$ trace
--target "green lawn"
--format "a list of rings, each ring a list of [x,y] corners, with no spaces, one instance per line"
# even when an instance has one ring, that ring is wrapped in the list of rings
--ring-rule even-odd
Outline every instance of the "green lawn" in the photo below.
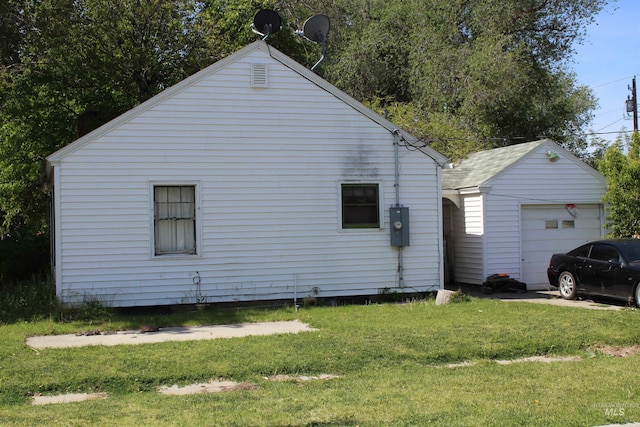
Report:
[[[115,317],[104,321],[61,323],[53,321],[26,322],[0,326],[0,425],[118,425],[343,426],[492,425],[589,426],[640,421],[640,380],[637,373],[640,356],[615,358],[593,351],[595,345],[627,346],[640,343],[640,310],[608,311],[475,299],[445,306],[435,306],[432,301],[401,304],[307,308],[296,313],[293,309],[184,313],[154,318]],[[298,319],[319,330],[300,334],[205,341],[177,342],[129,346],[33,350],[23,343],[29,335],[70,333],[90,329],[128,329],[151,323],[167,326]],[[157,386],[206,382],[213,377],[258,385],[256,389],[210,394],[167,396],[156,393]],[[106,391],[109,399],[67,404],[30,406],[30,395]],[[575,362],[498,364],[493,361],[536,355],[578,355],[583,359]],[[294,381],[274,382],[264,378],[278,374],[305,375],[334,374],[338,379],[301,382]],[[447,363],[474,361],[474,366],[446,368]]]

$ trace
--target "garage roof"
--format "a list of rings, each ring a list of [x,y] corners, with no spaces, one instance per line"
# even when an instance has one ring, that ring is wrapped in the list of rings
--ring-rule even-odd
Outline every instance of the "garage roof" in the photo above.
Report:
[[[556,143],[548,139],[518,144],[494,149],[477,152],[470,155],[458,164],[454,164],[452,168],[443,170],[442,179],[442,190],[455,190],[482,186],[497,175],[509,168],[540,146],[547,144],[551,145],[554,150],[565,150]]]

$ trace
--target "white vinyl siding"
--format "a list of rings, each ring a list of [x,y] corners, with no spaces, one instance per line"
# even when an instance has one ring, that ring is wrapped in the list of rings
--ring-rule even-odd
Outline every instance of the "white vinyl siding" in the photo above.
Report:
[[[391,132],[259,49],[229,63],[224,67],[143,110],[78,149],[65,154],[56,170],[60,178],[56,192],[59,204],[59,292],[64,303],[74,303],[89,295],[115,306],[195,303],[195,281],[200,280],[200,293],[211,302],[301,298],[311,294],[328,297],[374,294],[397,285],[398,253],[389,243],[387,210],[395,203],[393,136]],[[437,290],[440,284],[439,184],[435,162],[423,153],[401,150],[401,203],[411,207],[411,245],[403,252],[406,292]],[[198,256],[155,256],[152,244],[154,229],[150,185],[190,185],[196,184],[196,245]],[[381,211],[380,228],[343,232],[340,226],[340,200],[336,182],[378,182]],[[268,88],[250,88],[251,63],[268,62]]]
[[[483,196],[476,193],[476,195],[464,195],[461,200],[462,206],[460,210],[452,206],[453,220],[453,226],[454,256],[455,261],[453,274],[453,278],[456,282],[474,284],[481,284],[483,280],[483,251],[482,253],[484,235]]]

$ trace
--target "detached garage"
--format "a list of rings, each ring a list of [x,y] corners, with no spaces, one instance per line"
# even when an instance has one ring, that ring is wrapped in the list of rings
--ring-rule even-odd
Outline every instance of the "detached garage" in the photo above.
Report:
[[[479,285],[491,274],[504,273],[527,284],[527,290],[547,289],[546,269],[552,253],[567,251],[585,242],[604,236],[604,214],[601,200],[606,190],[605,177],[551,140],[542,140],[475,153],[459,163],[443,171],[443,214],[448,281]]]

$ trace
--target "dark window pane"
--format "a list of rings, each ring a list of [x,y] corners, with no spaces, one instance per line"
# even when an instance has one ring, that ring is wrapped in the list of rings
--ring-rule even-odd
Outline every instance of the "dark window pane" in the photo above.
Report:
[[[379,210],[378,189],[378,184],[343,184],[341,189],[342,191],[342,224],[343,228],[380,228]]]

